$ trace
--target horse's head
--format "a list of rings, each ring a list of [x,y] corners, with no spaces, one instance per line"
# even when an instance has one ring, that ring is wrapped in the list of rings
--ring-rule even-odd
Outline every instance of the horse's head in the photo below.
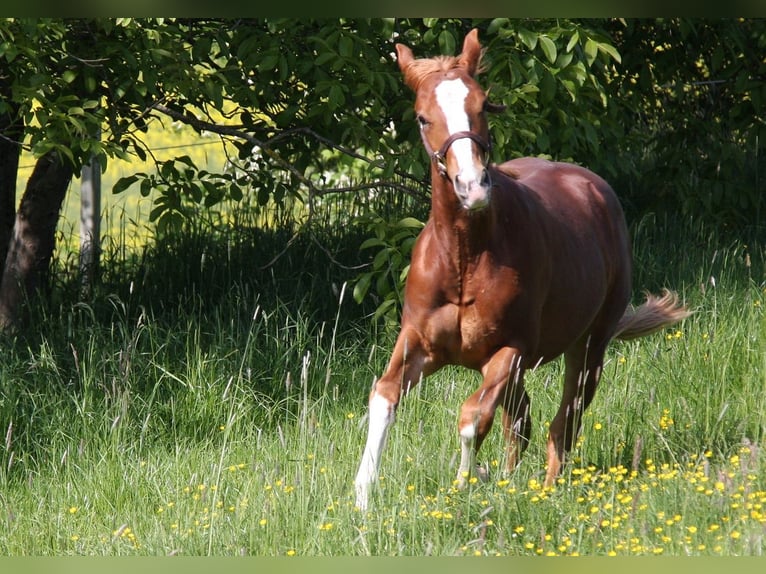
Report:
[[[501,111],[505,107],[489,103],[485,92],[474,79],[480,65],[481,49],[478,39],[478,32],[474,29],[466,36],[461,54],[456,57],[438,57],[430,59],[415,59],[410,48],[401,44],[396,44],[398,63],[407,84],[416,93],[415,110],[424,145],[441,176],[449,179],[462,206],[469,210],[477,210],[487,206],[490,199],[491,183],[487,166],[490,157],[491,147],[486,112]]]

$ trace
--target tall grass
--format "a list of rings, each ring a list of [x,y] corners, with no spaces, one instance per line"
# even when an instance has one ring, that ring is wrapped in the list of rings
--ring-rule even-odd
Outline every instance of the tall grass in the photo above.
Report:
[[[137,259],[123,259],[110,271],[108,253],[103,283],[88,303],[76,300],[75,278],[63,273],[51,305],[40,314],[38,328],[16,341],[4,341],[0,366],[0,422],[4,446],[0,460],[0,553],[7,555],[349,555],[606,555],[762,555],[766,522],[766,359],[764,241],[723,237],[699,222],[643,220],[634,225],[637,301],[643,288],[675,287],[696,313],[678,327],[635,342],[615,342],[609,349],[602,385],[584,418],[583,433],[558,485],[542,488],[545,434],[560,397],[561,367],[557,362],[527,374],[534,418],[533,441],[516,473],[504,477],[501,434],[496,428],[479,454],[491,477],[458,492],[454,485],[459,449],[455,426],[460,405],[478,382],[477,374],[449,367],[420,384],[404,399],[388,442],[370,512],[360,513],[353,505],[353,478],[363,447],[367,392],[387,362],[393,334],[372,324],[368,308],[356,306],[346,284],[359,260],[354,237],[341,232],[302,234],[272,263],[293,235],[250,230],[190,229],[182,237],[162,238]]]

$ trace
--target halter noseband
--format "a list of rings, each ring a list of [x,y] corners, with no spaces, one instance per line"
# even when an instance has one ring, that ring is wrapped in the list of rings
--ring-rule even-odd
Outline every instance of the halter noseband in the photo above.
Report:
[[[482,149],[485,154],[485,165],[489,160],[492,147],[491,142],[472,132],[468,131],[460,131],[450,135],[446,140],[438,151],[433,151],[421,129],[421,136],[425,149],[432,160],[436,165],[439,172],[442,176],[447,176],[446,156],[447,152],[453,143],[460,139],[471,139]]]

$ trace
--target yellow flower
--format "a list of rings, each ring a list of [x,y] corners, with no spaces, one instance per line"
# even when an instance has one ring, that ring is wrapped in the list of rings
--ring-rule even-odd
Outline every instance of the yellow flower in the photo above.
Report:
[[[287,556],[294,556],[296,555],[296,551],[293,549],[288,549],[286,553]]]

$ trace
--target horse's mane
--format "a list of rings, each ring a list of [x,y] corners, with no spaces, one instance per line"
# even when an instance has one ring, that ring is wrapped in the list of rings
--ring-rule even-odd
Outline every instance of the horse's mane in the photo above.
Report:
[[[459,56],[437,56],[430,58],[422,58],[411,61],[404,72],[406,83],[416,89],[425,78],[434,73],[442,73],[463,67],[463,62]],[[481,59],[480,57],[476,69],[477,73],[482,72]]]

